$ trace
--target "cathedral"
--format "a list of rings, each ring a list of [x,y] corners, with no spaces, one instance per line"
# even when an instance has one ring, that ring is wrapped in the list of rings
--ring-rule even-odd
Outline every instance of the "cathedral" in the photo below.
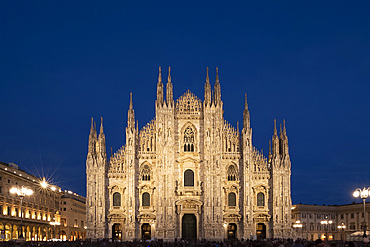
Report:
[[[224,119],[219,78],[217,67],[214,87],[212,91],[207,69],[203,101],[189,90],[175,101],[173,97],[173,86],[169,69],[166,87],[162,82],[161,67],[159,72],[155,105],[155,117],[140,130],[135,122],[134,108],[131,93],[126,126],[126,140],[122,147],[108,158],[106,151],[105,137],[102,118],[99,135],[95,123],[92,118],[86,164],[87,186],[87,238],[96,239],[108,238],[128,241],[136,239],[161,239],[172,242],[176,239],[205,239],[210,240],[243,239],[290,238],[292,233],[291,222],[291,167],[285,121],[278,134],[275,120],[268,158],[252,145],[252,129],[250,123],[250,116],[246,96],[243,117],[243,128],[234,127]]]

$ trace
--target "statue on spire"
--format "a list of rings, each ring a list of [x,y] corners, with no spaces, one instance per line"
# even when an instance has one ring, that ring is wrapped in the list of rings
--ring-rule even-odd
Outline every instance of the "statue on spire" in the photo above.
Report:
[[[205,106],[210,106],[211,104],[211,86],[209,80],[209,76],[208,71],[209,73],[209,68],[207,67],[206,81],[205,86],[204,100]]]
[[[219,81],[218,68],[217,66],[216,69],[216,82],[214,88],[214,102],[216,106],[220,105],[221,101],[221,90]]]
[[[166,88],[166,96],[167,106],[169,107],[174,105],[173,98],[173,84],[172,86],[170,71],[171,73],[171,69],[169,66],[168,79],[168,80]]]
[[[159,67],[159,73],[157,87],[157,106],[162,106],[163,104],[164,99],[163,86],[161,72],[161,67]]]
[[[250,114],[248,108],[247,98],[247,94],[245,92],[245,106],[243,114],[243,126],[245,129],[249,129],[250,127]]]

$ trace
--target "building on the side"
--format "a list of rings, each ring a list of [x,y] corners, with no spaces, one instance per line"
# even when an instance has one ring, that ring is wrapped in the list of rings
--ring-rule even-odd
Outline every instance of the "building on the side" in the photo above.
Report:
[[[64,191],[64,193],[61,197],[60,208],[61,215],[60,230],[60,238],[63,240],[68,240],[72,241],[79,240],[84,240],[86,236],[86,227],[85,223],[86,219],[86,198],[70,191]]]
[[[303,226],[295,228],[296,237],[312,240],[320,239],[325,240],[325,239],[332,240],[352,240],[351,238],[354,233],[359,232],[359,236],[362,236],[364,220],[364,207],[363,203],[352,203],[354,204],[338,205],[331,205],[327,206],[321,205],[314,205],[298,204],[292,206],[292,224],[298,221]],[[369,223],[370,217],[370,204],[366,202],[366,222]],[[324,221],[326,221],[330,224],[325,224]]]
[[[59,207],[61,194],[61,190],[58,186],[52,185],[48,185],[45,180],[39,178],[27,173],[19,168],[16,164],[0,162],[0,241],[6,241],[14,239],[18,239],[22,235],[25,240],[43,241],[57,237],[57,232],[50,223],[53,222],[60,222],[60,214]],[[16,194],[10,193],[11,188],[15,188],[20,189],[25,188],[33,191],[32,195],[22,197]],[[23,234],[20,233],[22,228]],[[21,216],[21,210],[23,215]]]
[[[108,159],[106,152],[106,145],[102,119],[99,136],[96,130],[96,123],[92,120],[89,138],[86,164],[87,186],[87,239],[109,238],[126,240],[156,238],[171,241],[178,239],[206,239],[210,240],[239,239],[290,238],[292,233],[291,218],[291,163],[288,148],[288,140],[285,123],[278,134],[275,121],[269,154],[266,158],[252,143],[252,129],[250,123],[250,116],[246,96],[243,117],[243,125],[240,132],[238,124],[235,129],[224,117],[220,83],[217,68],[215,83],[212,91],[207,69],[203,101],[188,90],[175,101],[173,97],[173,86],[169,69],[167,84],[162,83],[161,69],[159,71],[155,109],[155,117],[140,130],[135,120],[134,108],[131,94],[127,120],[125,144]]]

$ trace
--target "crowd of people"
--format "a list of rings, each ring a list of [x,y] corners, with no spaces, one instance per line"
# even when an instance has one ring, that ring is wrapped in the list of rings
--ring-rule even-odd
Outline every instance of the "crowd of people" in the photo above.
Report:
[[[47,247],[198,247],[251,247],[370,247],[369,243],[360,242],[328,241],[323,241],[319,239],[315,241],[311,241],[298,239],[294,241],[291,239],[269,239],[265,240],[260,240],[256,241],[246,240],[239,240],[216,242],[203,240],[199,241],[192,241],[182,240],[171,242],[165,242],[160,240],[152,241],[141,241],[125,242],[108,240],[94,241],[72,241],[50,242],[36,242],[32,241],[22,242],[18,241],[0,242],[0,246]]]

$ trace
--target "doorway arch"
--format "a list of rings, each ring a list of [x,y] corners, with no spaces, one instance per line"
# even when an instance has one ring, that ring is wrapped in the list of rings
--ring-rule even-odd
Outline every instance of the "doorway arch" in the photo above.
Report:
[[[257,229],[256,233],[257,237],[258,240],[265,239],[266,239],[266,225],[263,223],[258,223],[257,225]]]
[[[121,224],[117,223],[115,223],[114,225],[113,223],[112,230],[112,239],[116,240],[120,240],[122,239],[122,235]]]
[[[236,239],[237,225],[234,223],[230,223],[229,225],[228,223],[227,234],[227,238],[228,240],[232,240]]]
[[[146,223],[142,224],[141,228],[142,234],[142,239],[151,239],[151,227],[149,223]]]
[[[193,240],[197,238],[197,223],[196,216],[193,214],[184,214],[182,218],[182,238],[188,240]]]

